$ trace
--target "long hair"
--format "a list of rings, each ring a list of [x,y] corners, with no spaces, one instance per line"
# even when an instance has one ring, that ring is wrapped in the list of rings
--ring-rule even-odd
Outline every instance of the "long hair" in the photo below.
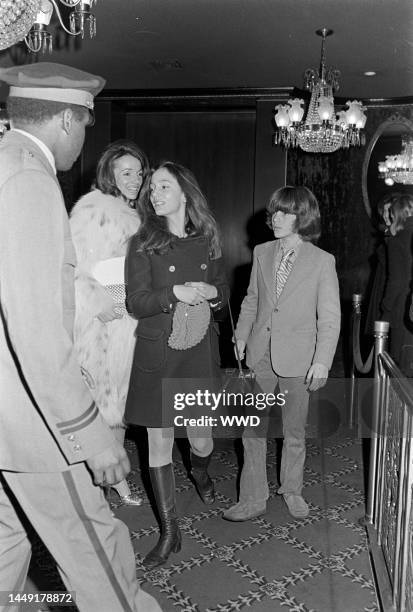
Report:
[[[165,169],[176,179],[186,198],[185,219],[185,230],[188,235],[198,235],[203,236],[208,240],[210,259],[217,259],[221,254],[221,247],[218,228],[215,220],[209,208],[206,200],[193,173],[182,165],[166,160],[151,172],[151,177],[156,170]],[[141,220],[141,225],[138,231],[139,244],[138,251],[147,251],[153,253],[165,253],[177,237],[168,230],[167,218],[156,215],[150,200],[150,193],[148,187],[150,180],[147,180],[145,190],[145,195],[140,203],[138,210]]]
[[[409,194],[405,193],[400,193],[393,197],[391,203],[391,211],[392,219],[391,230],[393,235],[397,234],[401,230],[404,228],[405,224],[407,218],[413,215],[413,196]]]
[[[267,224],[272,230],[272,219],[274,214],[280,209],[282,212],[296,215],[294,231],[305,241],[315,241],[321,236],[320,213],[318,203],[316,198],[312,192],[306,187],[302,186],[286,186],[276,190],[272,195],[267,206]]]
[[[96,186],[102,193],[111,195],[117,197],[123,197],[116,184],[114,173],[114,161],[126,155],[130,155],[140,161],[142,169],[142,182],[141,191],[149,171],[149,162],[144,152],[131,140],[122,139],[113,142],[106,147],[101,156],[98,163],[96,173]]]

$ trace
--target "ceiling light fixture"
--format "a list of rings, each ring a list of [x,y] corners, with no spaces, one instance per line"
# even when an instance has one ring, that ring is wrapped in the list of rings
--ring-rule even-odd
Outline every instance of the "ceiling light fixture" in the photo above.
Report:
[[[390,186],[395,183],[408,184],[413,184],[413,136],[407,135],[402,138],[402,149],[399,154],[386,156],[385,160],[378,163],[379,176],[384,180],[386,184]]]
[[[46,27],[50,24],[54,8],[59,20],[61,26],[66,33],[75,36],[79,35],[83,38],[87,28],[91,39],[96,35],[96,18],[90,10],[96,0],[59,0],[63,6],[74,9],[69,16],[69,30],[65,25],[56,0],[41,0],[39,9],[34,23],[32,27],[25,38],[26,45],[32,53],[38,53],[39,51],[52,53],[53,37]]]
[[[304,112],[304,100],[296,98],[288,100],[287,104],[277,105],[275,109],[276,113],[274,118],[276,126],[276,132],[274,136],[274,143],[288,147],[299,147],[307,152],[322,153],[330,153],[342,148],[347,148],[351,146],[365,144],[365,137],[362,131],[366,122],[365,108],[359,100],[345,102],[348,108],[337,113],[334,108],[334,102],[333,91],[337,91],[339,87],[338,80],[341,72],[331,67],[326,67],[325,60],[325,39],[333,33],[331,29],[324,28],[316,31],[317,35],[322,37],[321,56],[319,71],[312,69],[307,69],[305,73],[305,88],[311,92],[310,102],[305,120],[303,120]]]
[[[23,39],[29,31],[34,22],[40,6],[40,0],[0,0],[0,50],[7,49]]]
[[[0,49],[5,49],[19,42],[24,39],[29,50],[34,53],[52,51],[53,43],[53,35],[46,29],[52,19],[53,9],[58,17],[60,25],[67,34],[83,37],[87,30],[91,39],[96,35],[96,20],[90,9],[97,0],[0,0]],[[69,16],[69,28],[65,25],[60,11],[58,2],[65,7],[73,9]]]

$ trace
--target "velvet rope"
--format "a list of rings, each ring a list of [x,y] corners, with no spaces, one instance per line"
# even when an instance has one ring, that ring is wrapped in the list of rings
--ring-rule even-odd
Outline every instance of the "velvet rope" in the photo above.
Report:
[[[353,361],[354,365],[358,372],[365,374],[371,370],[373,362],[374,352],[374,344],[371,349],[370,353],[365,363],[363,365],[360,348],[360,326],[361,312],[353,312],[352,339]]]

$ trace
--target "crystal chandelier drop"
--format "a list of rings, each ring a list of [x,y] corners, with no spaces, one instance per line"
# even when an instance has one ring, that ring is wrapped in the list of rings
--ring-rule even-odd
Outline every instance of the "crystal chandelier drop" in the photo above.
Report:
[[[413,184],[413,136],[405,136],[402,140],[402,151],[397,155],[387,155],[385,160],[378,163],[379,176],[384,180],[386,184],[391,186],[395,183],[408,184]]]
[[[90,9],[97,0],[0,0],[0,50],[5,49],[19,42],[24,40],[29,50],[34,53],[52,51],[53,43],[53,37],[46,27],[50,24],[54,9],[63,30],[70,35],[83,37],[87,30],[91,39],[96,35],[96,20]],[[65,7],[73,9],[69,16],[69,29],[64,23],[59,7],[58,2]]]
[[[337,91],[339,87],[338,80],[341,72],[331,67],[326,67],[325,58],[325,39],[334,31],[324,28],[315,32],[322,38],[320,67],[318,72],[313,69],[307,69],[305,73],[305,88],[311,92],[311,96],[307,114],[304,121],[304,100],[296,98],[288,100],[287,104],[277,105],[275,117],[276,131],[274,135],[274,143],[283,145],[287,147],[299,147],[307,152],[318,153],[330,153],[342,148],[365,144],[365,137],[362,131],[366,122],[365,108],[359,100],[347,101],[345,110],[335,113],[333,91]]]
[[[41,0],[0,0],[0,50],[4,50],[22,40],[27,35],[35,20],[41,4]]]
[[[65,25],[56,0],[40,0],[40,7],[32,27],[25,38],[26,45],[32,53],[38,53],[39,51],[52,53],[53,44],[53,35],[46,29],[50,23],[54,8],[61,26],[66,33],[75,36],[79,35],[83,38],[87,28],[91,39],[96,35],[96,18],[90,10],[96,0],[59,0],[63,6],[74,9],[69,16],[69,30]]]

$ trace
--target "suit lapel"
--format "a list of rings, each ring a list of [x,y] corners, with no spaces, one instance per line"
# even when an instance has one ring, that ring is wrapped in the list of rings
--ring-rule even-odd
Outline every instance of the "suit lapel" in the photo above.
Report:
[[[272,241],[268,246],[262,254],[258,258],[264,281],[267,290],[274,305],[276,301],[275,288],[275,270],[274,265],[275,261],[276,241]]]

